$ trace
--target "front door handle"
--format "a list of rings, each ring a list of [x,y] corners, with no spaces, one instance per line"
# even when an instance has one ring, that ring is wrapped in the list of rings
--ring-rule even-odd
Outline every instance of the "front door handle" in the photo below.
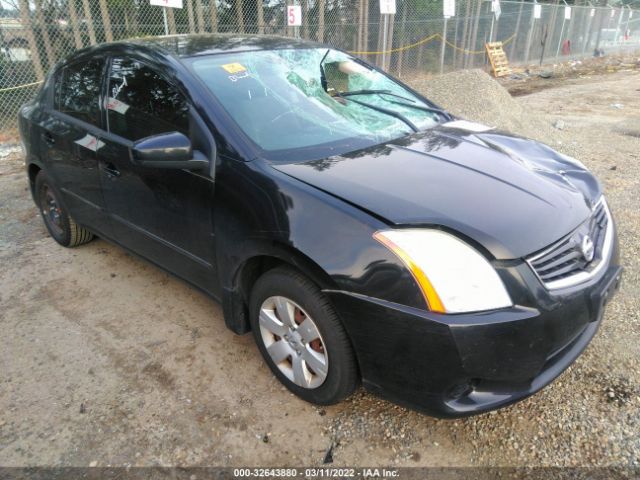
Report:
[[[121,172],[118,170],[116,166],[111,163],[108,163],[104,168],[104,170],[107,174],[109,176],[112,178],[116,178],[120,176]]]
[[[43,141],[48,145],[46,146],[52,147],[55,143],[55,139],[51,133],[47,131],[45,131],[42,135],[42,136]]]

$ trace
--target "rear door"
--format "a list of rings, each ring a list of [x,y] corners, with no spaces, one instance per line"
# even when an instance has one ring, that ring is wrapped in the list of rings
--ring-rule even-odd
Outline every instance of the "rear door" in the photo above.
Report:
[[[73,218],[80,224],[102,234],[110,234],[108,218],[104,210],[105,204],[101,190],[97,159],[97,151],[105,145],[99,139],[103,122],[100,106],[102,87],[107,63],[103,57],[98,56],[72,63],[61,68],[54,77],[54,88],[53,109],[48,108],[39,122],[40,141],[47,171],[63,195],[63,199]]]
[[[211,173],[142,167],[132,161],[131,149],[135,141],[162,133],[181,132],[190,138],[194,149],[203,153],[212,163],[215,149],[211,135],[194,112],[186,95],[153,65],[131,57],[111,59],[106,98],[107,134],[100,138],[101,146],[97,152],[100,162],[102,186],[107,206],[111,214],[115,239],[128,248],[212,293],[217,294],[213,264],[214,248],[212,219],[214,183]]]

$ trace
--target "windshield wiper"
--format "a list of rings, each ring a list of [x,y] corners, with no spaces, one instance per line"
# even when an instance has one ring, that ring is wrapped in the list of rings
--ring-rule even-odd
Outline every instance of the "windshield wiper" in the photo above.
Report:
[[[364,89],[352,91],[339,92],[339,96],[345,97],[359,95],[371,95],[373,94],[386,95],[402,99],[413,103],[395,102],[391,101],[393,103],[407,107],[412,108],[431,113],[435,113],[441,115],[446,119],[450,119],[450,115],[446,112],[440,109],[416,104],[413,99],[396,94],[389,90],[383,90]]]
[[[400,120],[409,126],[414,132],[418,132],[419,130],[414,123],[410,121],[407,117],[393,110],[388,109],[357,100],[350,98],[348,98],[341,93],[338,92],[333,95],[358,104],[377,111],[388,115],[396,118]]]
[[[323,63],[328,55],[330,51],[330,49],[328,49],[322,58],[319,64],[320,70],[320,79],[321,85],[324,91],[327,92],[328,90],[328,85],[325,72],[324,70]]]

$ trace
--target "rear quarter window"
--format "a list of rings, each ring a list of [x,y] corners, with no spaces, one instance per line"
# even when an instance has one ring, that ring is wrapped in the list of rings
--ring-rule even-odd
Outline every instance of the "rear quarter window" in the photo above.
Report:
[[[104,69],[104,59],[92,59],[87,61],[75,63],[64,67],[59,71],[55,80],[54,91],[54,108],[63,113],[96,126],[100,126],[100,94]]]

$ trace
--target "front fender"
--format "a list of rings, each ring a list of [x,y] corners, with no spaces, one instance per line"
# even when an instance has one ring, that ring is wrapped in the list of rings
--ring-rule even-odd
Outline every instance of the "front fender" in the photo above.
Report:
[[[389,227],[374,216],[331,195],[275,170],[268,163],[258,160],[246,163],[228,160],[221,162],[217,173],[215,229],[217,260],[224,305],[228,305],[225,313],[237,318],[239,309],[246,305],[248,292],[237,291],[242,270],[253,257],[272,257],[295,267],[324,289],[345,291],[422,309],[427,308],[422,295],[411,274],[396,256],[373,238],[374,232]],[[240,329],[231,318],[227,323],[235,332],[246,328],[246,319],[240,321]]]

